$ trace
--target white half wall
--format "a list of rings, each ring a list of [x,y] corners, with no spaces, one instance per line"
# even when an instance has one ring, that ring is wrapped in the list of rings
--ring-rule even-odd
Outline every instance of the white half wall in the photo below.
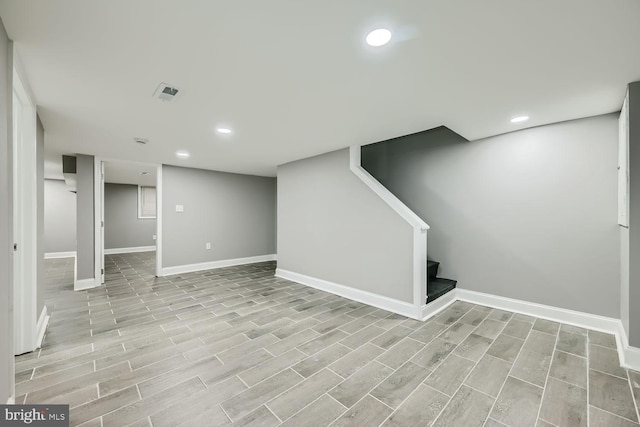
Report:
[[[387,309],[409,315],[406,311],[394,310],[391,306],[412,305],[412,317],[419,319],[426,292],[415,301],[416,265],[414,257],[416,246],[424,247],[424,262],[417,269],[426,270],[426,235],[422,233],[422,243],[415,244],[416,226],[421,234],[420,225],[426,230],[428,226],[419,220],[412,224],[350,169],[350,149],[345,149],[278,166],[278,240],[278,268],[282,276],[380,307],[380,301],[394,302]]]

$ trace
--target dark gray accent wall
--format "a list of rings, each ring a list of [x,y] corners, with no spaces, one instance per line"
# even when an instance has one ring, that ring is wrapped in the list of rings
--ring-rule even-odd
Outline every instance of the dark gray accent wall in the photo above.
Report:
[[[150,246],[156,245],[153,237],[156,233],[156,219],[138,219],[138,185],[116,184],[105,184],[104,214],[105,228],[105,249],[124,248]]]
[[[77,155],[77,198],[76,211],[77,233],[76,237],[77,243],[77,280],[89,279],[95,277],[95,271],[94,266],[95,262],[94,255],[95,250],[94,219],[94,157],[86,155]]]
[[[440,276],[457,280],[460,288],[616,318],[620,317],[620,240],[617,222],[617,164],[618,126],[615,114],[533,128],[472,142],[434,137],[428,132],[406,137],[399,140],[362,147],[362,165],[431,226],[428,235],[428,257],[440,261]]]
[[[76,252],[76,195],[70,191],[64,181],[60,180],[54,180],[44,179],[44,245],[45,253],[68,252]]]
[[[44,264],[44,255],[45,251],[44,246],[44,132],[44,128],[39,117],[37,117],[36,152],[36,169],[37,217],[37,271],[36,275],[37,279],[37,303],[36,318],[38,319],[44,306],[44,293],[45,287]]]
[[[635,82],[628,85],[629,93],[629,177],[630,181],[629,237],[628,242],[629,264],[629,290],[628,301],[629,307],[628,311],[629,315],[629,344],[635,347],[640,347],[640,218],[640,82]]]
[[[276,180],[272,178],[253,176],[171,166],[164,165],[162,171],[162,268],[168,267],[255,256],[274,254],[276,249],[275,234],[276,196]],[[183,205],[184,212],[176,213],[176,205]],[[211,249],[206,251],[205,246],[207,242],[211,243]]]
[[[413,256],[414,242],[413,227],[401,217],[350,170],[349,149],[344,149],[278,166],[278,268],[409,303],[413,303]]]
[[[13,394],[14,386],[13,315],[13,201],[12,193],[13,181],[12,172],[13,168],[12,155],[12,124],[13,116],[12,105],[13,45],[6,33],[4,26],[0,21],[0,404],[5,404]]]

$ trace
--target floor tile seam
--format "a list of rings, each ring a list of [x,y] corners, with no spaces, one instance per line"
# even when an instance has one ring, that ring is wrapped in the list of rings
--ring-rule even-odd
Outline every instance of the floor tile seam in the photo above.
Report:
[[[557,377],[556,377],[549,372],[548,377],[548,378],[552,378],[553,380],[561,382],[571,386],[579,388],[586,391],[588,388],[586,386],[584,387],[577,384],[573,383],[570,382]]]
[[[317,401],[321,399],[322,397],[327,396],[337,402],[342,406],[345,407],[341,403],[334,399],[326,392],[326,391],[312,401],[296,411],[295,413],[288,417],[283,419],[276,415],[274,411],[269,407],[269,403],[273,402],[271,400],[263,405],[268,408],[279,420],[282,420],[279,422],[283,423],[291,419],[300,413],[305,409],[313,404]]]
[[[605,372],[601,370],[593,368],[589,366],[587,366],[588,370],[590,370],[606,375],[619,379],[623,380],[628,381],[628,376],[626,377],[621,377],[617,375],[611,373]]]
[[[551,367],[555,358],[555,353],[559,340],[559,327],[556,335],[552,353],[545,377],[545,381],[541,398],[535,422],[537,423],[540,418],[541,411],[543,406],[545,395],[547,394],[548,390],[547,386],[550,378]],[[588,414],[587,415],[587,426],[589,425]],[[587,397],[587,407],[588,405],[588,395]]]
[[[372,393],[370,392],[374,390],[371,390],[363,397],[367,397],[368,396],[383,404],[383,405],[391,410],[391,414],[390,415],[394,413],[397,408],[395,409],[381,400],[379,399],[375,396],[371,394]],[[401,404],[405,402],[406,398],[398,405],[398,409],[401,405]],[[416,389],[418,388],[420,384],[416,387]]]
[[[507,425],[494,419],[489,416],[487,418],[487,422],[490,419],[494,422],[498,424],[500,426],[507,427],[511,427]],[[550,423],[553,427],[558,427],[554,425]]]
[[[628,383],[630,390],[631,395],[631,399],[634,405],[636,411],[636,415],[638,420],[638,423],[640,423],[640,406],[637,399],[635,397],[633,387],[631,381],[632,381],[631,376],[628,371],[627,369],[627,377]],[[640,394],[640,389],[639,392]],[[640,395],[639,398],[640,400]]]
[[[606,349],[611,351],[618,352],[617,348],[613,348],[599,344],[595,343],[592,343],[590,339],[588,339],[587,342],[587,346],[593,345],[594,346]]]
[[[473,389],[473,388],[467,385],[466,382],[471,375],[474,370],[475,370],[482,359],[487,352],[489,348],[488,346],[484,351],[481,357],[476,361],[472,361],[474,364],[465,377],[447,402],[442,408],[438,414],[434,419],[434,424],[443,413],[455,396],[464,385]],[[430,376],[435,372],[438,367],[442,366],[446,361],[455,351],[461,344],[456,344],[456,345],[443,361],[423,380],[421,384],[423,384],[439,392],[448,396],[446,393],[443,393],[425,383]],[[469,335],[479,327],[478,324],[469,334]],[[490,396],[494,401],[494,406],[497,399]],[[487,319],[491,312],[484,318]],[[455,356],[462,357],[457,355]],[[487,393],[481,393],[486,394]]]
[[[585,356],[583,356],[573,353],[569,352],[561,349],[555,348],[555,352],[562,353],[580,358],[586,360],[587,364],[587,368],[588,366],[588,358],[585,354]]]
[[[626,417],[611,412],[594,404],[589,403],[588,406],[591,406],[610,415],[614,416],[614,417],[623,419],[623,420],[631,422],[631,423],[636,425],[640,425],[637,421],[632,420]]]
[[[373,386],[369,388],[367,392],[355,403],[350,407],[352,408],[357,405],[357,403],[369,394],[386,380],[390,377],[394,375],[401,367],[410,362],[410,361],[405,362],[399,367],[395,369],[385,364],[374,359],[372,360],[349,376],[349,378],[351,377],[368,365],[374,362],[378,363],[393,370]],[[328,394],[337,388],[348,379],[336,385],[330,389],[326,393]],[[421,368],[426,369],[419,365],[416,365]]]
[[[306,378],[290,367],[287,367],[281,371],[270,376],[257,383],[245,390],[221,402],[220,401],[220,405],[240,395],[241,394],[251,390],[251,389],[272,378],[287,370],[290,370],[299,376],[300,380],[293,385],[287,388],[275,396],[268,400],[261,403],[258,407],[262,406],[278,398],[309,378]],[[244,371],[236,373],[236,377],[237,376],[249,369],[245,369]],[[250,412],[254,412],[252,411],[258,408],[253,408]],[[241,419],[242,417],[238,418]]]
[[[501,386],[493,403],[483,424],[483,427],[486,426],[486,421],[490,418],[492,413],[508,379],[511,375],[513,370],[520,355],[524,347],[524,344],[531,334],[532,328],[531,328],[527,336],[519,350],[518,353],[514,359],[512,364],[506,377]],[[512,337],[515,338],[517,337]]]

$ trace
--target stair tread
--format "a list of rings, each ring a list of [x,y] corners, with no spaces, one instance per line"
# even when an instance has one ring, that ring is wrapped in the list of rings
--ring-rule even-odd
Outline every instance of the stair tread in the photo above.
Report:
[[[449,279],[441,278],[436,278],[429,281],[427,285],[427,303],[431,302],[436,299],[452,290],[456,287],[457,281]]]

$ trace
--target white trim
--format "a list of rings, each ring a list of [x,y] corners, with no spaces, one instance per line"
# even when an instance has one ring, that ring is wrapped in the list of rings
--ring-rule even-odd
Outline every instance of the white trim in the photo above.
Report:
[[[6,404],[9,405],[14,405],[15,403],[15,396],[10,396]]]
[[[39,349],[42,345],[42,344],[48,323],[50,319],[47,309],[46,304],[42,310],[37,325],[37,339],[36,344]]]
[[[44,258],[47,259],[52,259],[67,258],[76,257],[76,251],[70,251],[68,252],[59,252],[45,253]]]
[[[104,178],[103,169],[103,161],[94,155],[94,210],[93,214],[94,224],[94,277],[96,282],[102,283],[103,253],[104,244],[103,239],[103,219],[101,214],[103,211],[104,200],[103,187]]]
[[[612,318],[571,310],[535,303],[499,296],[456,288],[457,299],[477,304],[532,316],[553,321],[594,330],[613,334],[618,332],[619,319]]]
[[[621,320],[577,311],[529,302],[457,288],[449,293],[455,293],[455,298],[459,300],[528,315],[540,318],[615,335],[619,357],[620,365],[629,369],[640,371],[640,349],[630,346]]]
[[[105,249],[104,251],[105,255],[116,254],[136,253],[141,252],[148,252],[156,250],[156,246],[145,246],[141,247],[135,247],[119,248]]]
[[[421,320],[425,321],[441,312],[447,308],[457,300],[456,293],[456,289],[453,290],[441,296],[428,304],[423,305],[421,311]]]
[[[144,185],[137,185],[137,219],[157,219],[157,188],[152,186]],[[152,188],[156,193],[156,215],[146,216],[142,214],[142,202],[144,198],[143,193],[145,188]]]
[[[350,170],[357,176],[373,191],[391,207],[395,211],[412,226],[421,228],[425,231],[429,229],[429,225],[425,222],[410,209],[385,187],[365,170],[361,166],[361,145],[350,146]]]
[[[620,364],[624,367],[637,371],[640,371],[640,349],[629,345],[628,339],[622,321],[619,321],[619,326],[618,331],[616,334],[616,341],[619,352]]]
[[[162,269],[160,276],[165,276],[214,269],[239,265],[249,264],[276,260],[276,254],[270,254],[268,255],[240,258],[206,262],[194,264],[168,267]]]
[[[356,176],[391,208],[413,228],[413,234],[412,285],[413,315],[409,317],[418,319],[422,318],[422,308],[427,295],[426,283],[427,279],[427,231],[431,227],[425,222],[385,187],[365,170],[361,165],[361,146],[355,145],[349,147],[349,163],[350,171]]]
[[[156,276],[162,276],[162,225],[163,221],[162,196],[162,180],[163,176],[162,172],[163,168],[161,164],[157,166],[156,181],[156,204],[157,202],[156,211]]]
[[[14,264],[13,297],[14,316],[13,329],[14,355],[30,352],[36,349],[37,296],[37,262],[39,255],[37,251],[37,188],[36,171],[37,113],[33,95],[19,57],[13,49],[13,84],[11,95],[17,102],[13,105],[14,111],[19,110],[13,119],[17,127],[13,129],[11,144],[13,145],[14,207],[14,242],[18,244],[18,249],[14,256]]]
[[[415,319],[422,320],[422,310],[417,310],[414,304],[406,302],[358,289],[302,274],[278,268],[275,273],[275,276],[318,289],[356,301],[357,301],[395,313],[400,314]]]
[[[87,278],[89,279],[85,279],[77,280],[74,285],[74,291],[80,291],[90,289],[97,287],[98,287],[102,284],[95,282],[99,282],[100,281],[99,277],[97,280],[94,278]]]

